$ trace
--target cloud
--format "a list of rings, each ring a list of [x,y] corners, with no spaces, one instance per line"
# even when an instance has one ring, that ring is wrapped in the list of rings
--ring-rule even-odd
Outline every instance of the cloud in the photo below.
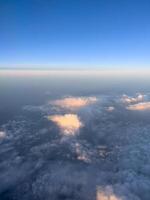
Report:
[[[124,94],[121,99],[123,103],[129,103],[127,104],[133,103],[142,102],[144,99],[144,95],[143,95],[139,93],[139,95],[138,93],[136,97],[130,97]]]
[[[68,97],[66,98],[53,101],[50,102],[50,104],[63,108],[70,109],[78,109],[85,106],[95,103],[97,100],[97,98],[95,97]]]
[[[79,128],[83,126],[83,125],[79,118],[76,114],[66,114],[64,115],[56,115],[48,116],[48,119],[56,123],[62,131],[64,135],[75,135],[76,133],[79,129]]]
[[[112,112],[115,108],[112,106],[110,106],[105,109],[109,112]]]
[[[84,148],[80,143],[76,142],[75,145],[75,151],[77,155],[77,159],[85,162],[88,163],[91,161],[90,157],[88,153],[87,149]]]
[[[142,110],[140,111],[145,110],[150,110],[150,102],[142,102],[144,103],[139,103],[127,106],[127,109],[130,110],[140,110],[138,111]]]
[[[57,134],[58,129],[52,124],[44,119],[43,116],[19,119],[15,121],[10,121],[0,130],[6,130],[7,135],[6,142],[1,143],[1,161],[0,166],[3,170],[0,171],[1,188],[2,194],[9,190],[5,199],[11,199],[12,195],[16,199],[51,199],[55,200],[60,199],[70,199],[74,200],[78,199],[95,200],[149,200],[150,194],[150,156],[150,150],[149,146],[150,140],[149,134],[150,126],[148,120],[139,121],[136,115],[129,115],[127,110],[111,113],[99,109],[99,106],[93,106],[89,109],[83,109],[82,116],[84,126],[81,130],[81,134],[76,137],[60,137]],[[78,131],[82,124],[77,115],[70,114],[62,115],[59,108],[57,112],[51,111],[50,105],[43,106],[41,112],[60,127],[63,135],[75,135]],[[112,104],[118,111],[118,97],[110,97],[110,101],[104,102],[104,110]],[[25,178],[22,184],[18,184],[22,180],[22,176],[18,176],[17,181],[17,185],[13,177],[15,173],[24,165],[30,166],[22,169],[21,174]],[[70,121],[72,115],[77,117],[73,117],[78,125],[72,126],[76,128],[70,128],[71,124]],[[31,173],[36,173],[36,179],[31,179]],[[61,121],[67,121],[68,125],[61,125]],[[30,189],[29,180],[32,186],[32,190]],[[135,104],[124,104],[127,106]],[[111,101],[115,98],[117,101]],[[62,143],[62,138],[65,140]]]
[[[113,192],[113,188],[110,186],[105,186],[107,187],[103,190],[99,188],[98,187],[96,198],[96,200],[121,200],[121,198],[117,197]]]
[[[6,137],[6,133],[4,131],[0,131],[0,139],[2,139]]]

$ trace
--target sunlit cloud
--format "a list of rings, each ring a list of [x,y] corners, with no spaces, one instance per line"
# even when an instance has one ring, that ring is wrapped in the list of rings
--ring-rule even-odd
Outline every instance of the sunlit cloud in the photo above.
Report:
[[[71,109],[75,110],[73,109],[78,109],[85,106],[95,103],[97,100],[97,98],[95,97],[68,97],[66,98],[53,101],[50,102],[50,104],[54,104],[53,105],[61,107],[62,108]]]
[[[97,189],[96,200],[123,200],[121,198],[116,196],[113,192],[113,190],[111,186],[108,186],[103,190],[99,188]]]
[[[0,131],[0,139],[2,139],[6,137],[6,133],[4,131]]]
[[[143,103],[139,103],[127,106],[127,109],[130,110],[140,110],[138,111],[143,110],[150,110],[150,102],[141,102]]]
[[[144,100],[144,96],[145,95],[139,94],[138,93],[136,97],[130,97],[124,94],[121,99],[123,103],[128,103],[128,104],[132,103],[136,103],[141,102]]]
[[[79,129],[79,128],[83,126],[83,125],[79,118],[76,114],[67,114],[63,115],[56,115],[48,116],[48,119],[56,123],[59,127],[64,135],[75,135]]]

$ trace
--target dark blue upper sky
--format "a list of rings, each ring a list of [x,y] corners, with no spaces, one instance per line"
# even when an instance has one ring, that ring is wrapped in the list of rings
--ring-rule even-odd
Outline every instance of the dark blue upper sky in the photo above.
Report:
[[[150,64],[150,0],[0,0],[0,67],[6,67],[11,65],[16,66],[30,67],[34,65],[45,66],[49,65],[53,67],[58,66],[68,66],[72,67],[79,66],[83,67],[90,66],[102,68],[109,67],[148,67]]]

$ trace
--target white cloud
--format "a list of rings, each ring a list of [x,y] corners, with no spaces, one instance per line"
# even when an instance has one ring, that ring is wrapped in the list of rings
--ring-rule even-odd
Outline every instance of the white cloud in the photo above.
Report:
[[[142,102],[144,99],[144,95],[143,95],[139,93],[139,95],[138,93],[136,97],[130,97],[124,94],[121,99],[123,103],[129,103],[127,104],[133,103]]]
[[[0,139],[2,139],[6,137],[6,133],[4,131],[0,131]]]
[[[64,115],[56,115],[48,116],[48,119],[56,123],[62,131],[64,135],[75,135],[76,133],[79,129],[79,128],[83,126],[83,125],[79,118],[76,114],[66,114]]]
[[[95,103],[97,100],[97,98],[95,97],[67,97],[67,98],[55,100],[56,101],[51,101],[50,104],[63,108],[71,109],[75,110],[73,109],[78,109],[85,106]]]

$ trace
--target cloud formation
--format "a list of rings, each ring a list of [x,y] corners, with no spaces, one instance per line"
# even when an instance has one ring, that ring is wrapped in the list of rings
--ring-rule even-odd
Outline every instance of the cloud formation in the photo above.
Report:
[[[50,102],[50,104],[63,108],[70,109],[75,110],[73,109],[78,109],[85,106],[95,103],[97,100],[97,98],[95,97],[68,97],[66,98],[53,101]]]
[[[112,106],[110,106],[105,109],[109,112],[112,112],[115,108]]]
[[[2,139],[6,137],[6,133],[4,131],[0,131],[0,139]]]
[[[150,110],[150,102],[144,102],[140,103],[134,104],[127,106],[128,111],[129,110],[140,110],[138,111],[142,110],[140,111],[145,110]]]
[[[124,94],[121,99],[123,103],[129,103],[127,104],[133,103],[142,102],[144,99],[144,95],[143,95],[139,93],[139,95],[138,93],[136,97],[130,97]]]
[[[121,106],[125,107],[139,105],[148,103],[135,102],[124,104],[120,101],[120,95],[104,97],[104,104],[93,106],[89,109],[83,109],[83,112],[77,114],[82,115],[82,123],[76,114],[64,114],[69,112],[63,110],[63,115],[58,106],[57,111],[51,110],[53,106],[47,105],[42,106],[36,110],[44,114],[38,115],[34,119],[33,115],[28,115],[22,119],[18,119],[15,121],[9,121],[6,125],[1,127],[7,133],[6,142],[2,140],[0,149],[1,157],[0,168],[2,169],[0,172],[0,194],[2,199],[11,199],[12,195],[16,200],[20,199],[27,200],[35,199],[56,200],[61,199],[82,200],[149,200],[150,194],[150,156],[150,150],[149,145],[150,141],[149,132],[150,128],[149,121],[144,119],[149,118],[149,112],[143,112],[139,119],[134,113],[130,115],[128,111],[123,108],[123,113]],[[49,116],[48,119],[54,122],[61,130],[62,135],[66,135],[69,137],[59,137],[58,130],[55,125],[46,120],[43,116]],[[75,137],[70,137],[70,135],[75,135],[84,122],[84,127],[80,130],[82,134],[79,134]],[[110,113],[105,110],[110,106],[114,106],[115,112]],[[30,176],[36,174],[36,180]],[[20,174],[16,176],[19,169]]]
[[[75,145],[75,151],[77,155],[77,159],[85,162],[88,163],[91,161],[90,156],[88,154],[87,149],[83,148],[83,146],[78,142],[76,142]]]
[[[96,198],[96,200],[122,200],[122,199],[116,196],[113,192],[113,188],[110,186],[108,186],[103,190],[99,188],[98,187]]]
[[[83,126],[83,125],[79,118],[76,114],[67,114],[63,115],[56,115],[48,116],[48,119],[56,123],[59,127],[65,136],[66,135],[75,135],[76,133],[79,129],[79,128]]]

